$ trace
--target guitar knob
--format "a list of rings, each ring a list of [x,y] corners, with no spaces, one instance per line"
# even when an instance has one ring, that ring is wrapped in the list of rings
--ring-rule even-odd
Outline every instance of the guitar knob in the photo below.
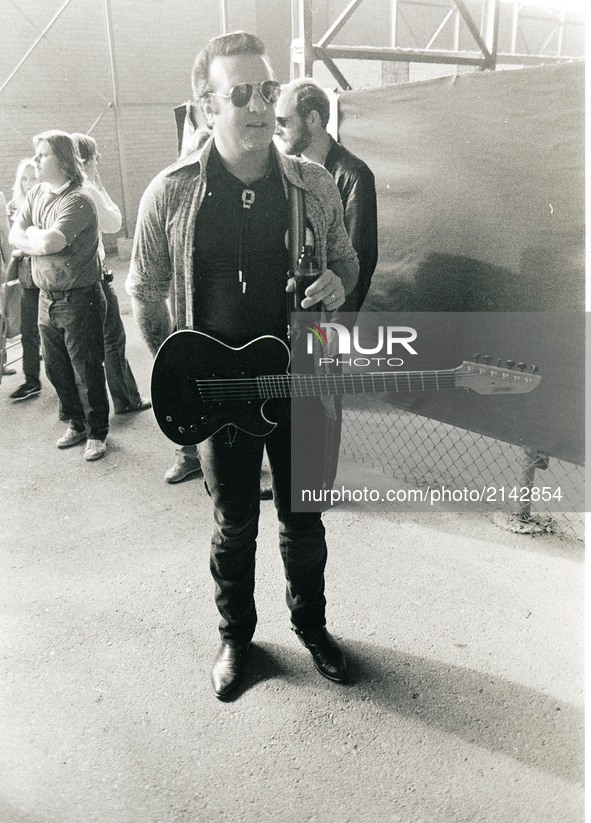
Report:
[[[172,416],[168,415],[166,417],[166,421],[170,423],[171,421],[172,423]]]
[[[484,361],[487,365],[491,363],[492,357],[489,355],[484,355],[483,359]]]
[[[515,361],[511,360],[507,360],[506,363],[508,368],[513,369],[515,365]]]
[[[540,370],[538,368],[536,365],[532,365],[530,368],[530,371],[535,374],[536,373]]]
[[[183,426],[179,426],[178,429],[179,433],[184,434],[185,432],[185,428]]]
[[[524,371],[526,367],[526,363],[524,362],[519,362],[518,365],[519,370]]]
[[[197,425],[193,424],[191,424],[190,427],[190,431],[192,432],[196,432],[198,429]]]
[[[480,358],[480,354],[479,353],[475,353],[473,356],[473,360],[474,362],[478,362]]]

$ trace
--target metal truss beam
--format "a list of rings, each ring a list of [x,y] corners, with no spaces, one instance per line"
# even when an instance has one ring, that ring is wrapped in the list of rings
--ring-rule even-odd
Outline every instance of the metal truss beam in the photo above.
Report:
[[[479,66],[485,68],[487,62],[480,52],[458,52],[447,50],[426,50],[379,47],[329,46],[323,49],[313,46],[314,53],[317,60],[336,59],[349,59],[395,61],[467,65]],[[513,65],[538,65],[543,63],[564,62],[565,58],[553,56],[538,56],[525,54],[505,53],[498,53],[496,62]]]
[[[491,69],[495,69],[495,62],[486,44],[481,36],[480,31],[463,0],[453,0],[453,1],[481,52],[483,65],[484,68]],[[492,7],[492,13],[498,18],[499,0],[491,0],[488,8]]]
[[[343,27],[353,14],[358,7],[362,4],[363,0],[352,0],[321,39],[317,45],[323,47],[329,44]]]
[[[2,93],[30,56],[36,49],[45,36],[53,26],[71,2],[71,0],[66,0],[58,10],[25,54],[21,59],[13,70],[3,82],[0,88],[0,94]]]
[[[516,34],[518,22],[519,6],[516,0],[513,16],[513,33],[510,53],[498,52],[498,38],[500,7],[500,0],[482,0],[483,23],[478,25],[464,0],[450,0],[450,9],[430,39],[427,47],[422,49],[398,47],[396,43],[397,26],[396,22],[399,0],[391,0],[391,16],[392,46],[388,47],[334,45],[333,40],[365,0],[351,0],[338,17],[315,44],[312,40],[312,19],[309,0],[292,0],[292,17],[295,38],[292,44],[292,76],[311,75],[314,60],[322,61],[343,90],[351,89],[351,85],[334,61],[338,59],[388,61],[474,66],[483,70],[495,70],[498,64],[509,65],[536,65],[568,59],[561,55],[561,37],[565,19],[563,14],[557,22],[559,39],[558,54],[554,56],[542,54],[520,54],[516,52]],[[458,18],[463,20],[474,41],[476,50],[438,50],[431,47],[449,20],[455,20],[456,32],[454,43],[458,43]],[[556,30],[556,25],[544,43],[544,49]]]

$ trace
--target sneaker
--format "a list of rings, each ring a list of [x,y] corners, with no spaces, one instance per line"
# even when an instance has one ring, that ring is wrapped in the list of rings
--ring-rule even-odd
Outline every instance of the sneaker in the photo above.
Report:
[[[41,390],[40,384],[33,384],[25,382],[8,396],[15,401],[20,401],[39,394]]]
[[[124,414],[133,412],[137,412],[150,409],[152,405],[150,400],[143,398],[136,403],[115,412],[117,414]]]
[[[172,484],[177,483],[183,480],[193,474],[201,473],[201,466],[198,458],[184,458],[180,457],[175,460],[175,463],[166,472],[164,476],[165,481]]]
[[[90,461],[96,460],[104,456],[107,450],[106,442],[101,440],[89,438],[85,447],[84,456],[85,460]]]
[[[85,431],[80,431],[70,424],[64,435],[59,438],[56,443],[57,447],[61,449],[70,447],[86,439],[87,436]]]

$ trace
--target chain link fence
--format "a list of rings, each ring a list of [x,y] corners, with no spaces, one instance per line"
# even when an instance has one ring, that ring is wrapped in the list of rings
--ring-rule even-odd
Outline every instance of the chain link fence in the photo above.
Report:
[[[442,489],[490,489],[488,505],[478,509],[493,512],[505,512],[512,517],[514,531],[556,533],[572,539],[582,540],[584,536],[584,468],[552,457],[538,451],[518,446],[416,414],[392,405],[384,396],[353,395],[344,398],[341,452],[348,461],[376,469],[386,476],[419,488]],[[537,490],[541,487],[560,492],[561,499],[542,500]]]

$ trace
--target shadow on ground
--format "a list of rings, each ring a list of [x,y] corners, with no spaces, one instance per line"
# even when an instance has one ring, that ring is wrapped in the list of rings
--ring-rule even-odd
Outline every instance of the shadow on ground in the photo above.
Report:
[[[344,642],[350,669],[349,684],[340,687],[326,680],[326,687],[346,698],[347,702],[370,700],[388,713],[411,718],[496,754],[502,755],[571,783],[582,783],[584,775],[584,714],[582,709],[541,692],[491,674],[455,666],[369,643]],[[291,681],[300,688],[298,670],[302,668],[302,654],[277,644],[255,642],[252,646],[244,682],[229,702],[236,702],[243,695],[265,681],[276,679]],[[317,673],[311,668],[307,679],[318,678]]]

